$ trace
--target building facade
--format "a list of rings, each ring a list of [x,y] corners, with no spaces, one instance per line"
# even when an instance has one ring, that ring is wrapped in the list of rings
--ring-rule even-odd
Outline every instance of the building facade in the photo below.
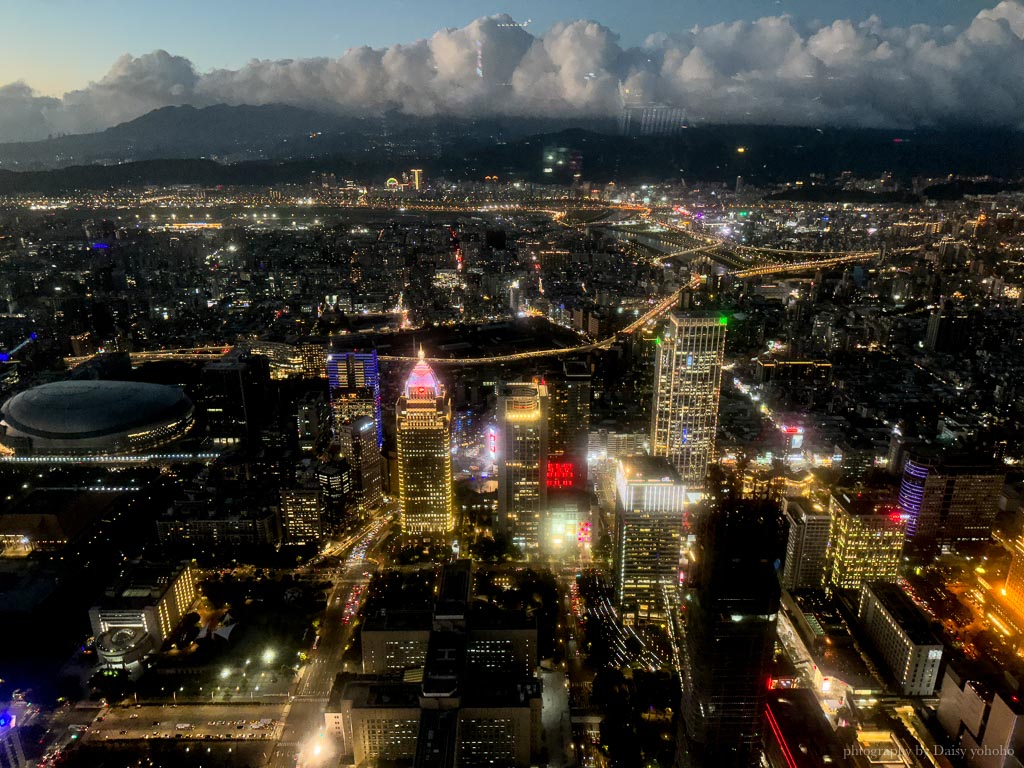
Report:
[[[561,372],[548,384],[551,401],[549,424],[550,455],[586,456],[590,419],[591,375],[587,362],[581,361],[566,361]]]
[[[376,429],[378,450],[383,446],[383,428],[378,357],[375,350],[370,352],[333,352],[326,355],[326,367],[332,415],[337,429],[337,425],[361,416],[369,416],[373,418]]]
[[[536,553],[540,549],[544,517],[547,506],[548,435],[549,400],[547,388],[543,384],[518,382],[499,386],[497,406],[498,428],[498,528],[527,555]]]
[[[656,351],[651,433],[651,451],[653,455],[667,458],[679,471],[684,483],[691,488],[703,488],[709,464],[713,460],[718,418],[721,375],[724,355],[727,319],[716,314],[676,313],[670,315],[663,335],[656,342]]]
[[[989,540],[998,510],[999,499],[1007,473],[992,465],[966,461],[947,460],[911,455],[905,460],[899,495],[899,506],[907,518],[907,539],[916,546],[929,547],[950,547],[964,542]]]
[[[0,711],[0,768],[26,768],[27,763],[17,728],[17,717],[11,713]]]
[[[368,416],[362,416],[339,425],[337,433],[341,457],[348,461],[353,470],[354,490],[353,496],[357,513],[363,516],[380,507],[383,500],[382,482],[383,474],[383,460],[377,444],[375,422]]]
[[[98,637],[109,630],[123,628],[139,628],[152,636],[158,647],[167,638],[187,612],[196,596],[197,572],[190,563],[175,567],[155,566],[138,566],[131,568],[125,576],[107,590],[101,602],[89,610],[92,633]]]
[[[785,562],[782,577],[782,586],[789,590],[821,587],[825,572],[831,517],[827,511],[815,508],[809,499],[799,498],[784,498],[783,503],[783,515],[788,528]]]
[[[936,710],[938,722],[957,748],[961,750],[968,768],[1017,768],[1020,764],[1018,756],[1024,752],[1024,708],[1016,691],[1011,688],[1003,675],[975,674],[970,665],[949,663],[944,671]]]
[[[446,392],[423,357],[421,348],[419,361],[410,374],[396,407],[397,426],[396,435],[401,529],[404,536],[425,538],[446,537],[454,530],[454,509],[451,450],[451,405]]]
[[[280,515],[283,543],[287,544],[302,545],[319,543],[323,534],[322,523],[323,503],[319,487],[305,488],[282,489],[280,493]]]
[[[927,622],[916,606],[899,586],[884,582],[866,583],[861,590],[858,614],[859,621],[892,674],[904,696],[931,696],[935,691],[943,655],[943,646],[930,630]]]
[[[781,590],[774,562],[782,545],[763,511],[750,502],[742,502],[738,505],[711,510],[699,521],[695,557],[682,607],[685,635],[682,651],[683,696],[678,765],[682,766],[728,768],[747,768],[760,763],[769,674],[776,640],[775,626],[780,604]]]
[[[677,593],[683,542],[689,527],[686,488],[677,470],[664,458],[637,456],[619,460],[616,476],[616,516],[614,550],[614,585],[619,612],[624,621],[630,622],[661,618],[666,615],[665,592],[674,597]]]
[[[886,498],[867,493],[859,493],[838,489],[830,496],[829,509],[831,519],[827,559],[825,587],[829,589],[860,589],[865,582],[896,582],[902,558],[906,525],[899,510]]]

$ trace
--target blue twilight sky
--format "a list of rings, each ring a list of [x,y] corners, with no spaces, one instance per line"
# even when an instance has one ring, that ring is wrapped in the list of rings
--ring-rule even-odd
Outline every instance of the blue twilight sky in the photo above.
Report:
[[[46,95],[57,95],[101,77],[121,53],[141,54],[160,48],[190,58],[201,72],[216,67],[238,68],[251,58],[292,58],[337,55],[350,47],[364,44],[379,47],[426,37],[442,27],[460,27],[478,16],[507,12],[520,21],[533,19],[528,29],[536,35],[557,21],[581,18],[594,19],[617,31],[624,46],[639,44],[648,33],[786,13],[803,22],[847,18],[859,21],[875,13],[888,25],[926,24],[965,27],[980,9],[993,6],[997,0],[585,0],[335,0],[0,0],[0,85],[21,80]]]

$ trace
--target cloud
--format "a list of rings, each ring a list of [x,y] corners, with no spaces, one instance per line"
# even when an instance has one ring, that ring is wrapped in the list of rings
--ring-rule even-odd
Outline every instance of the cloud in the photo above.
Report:
[[[103,78],[58,99],[40,96],[21,82],[0,87],[0,140],[21,140],[105,128],[166,105],[255,104],[281,103],[354,114],[375,114],[394,108],[411,115],[454,115],[611,116],[621,108],[620,86],[634,98],[682,106],[693,121],[902,127],[964,123],[1022,126],[1024,84],[1019,65],[1024,59],[1024,0],[1005,0],[979,13],[965,29],[919,25],[891,28],[875,15],[863,21],[842,19],[805,26],[784,15],[650,35],[639,48],[623,48],[615,32],[593,21],[562,22],[535,36],[502,15],[477,19],[461,29],[442,29],[429,38],[384,49],[352,48],[336,58],[254,60],[239,68],[198,72],[190,60],[160,50],[140,56],[122,55]]]

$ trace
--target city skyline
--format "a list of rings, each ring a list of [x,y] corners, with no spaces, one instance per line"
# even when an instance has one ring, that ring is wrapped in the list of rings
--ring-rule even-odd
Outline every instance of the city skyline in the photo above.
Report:
[[[509,13],[467,1],[348,3],[132,5],[44,0],[6,15],[18,28],[1,61],[58,73],[77,55],[67,29],[86,41],[97,67],[127,49],[108,76],[72,67],[92,83],[55,99],[0,84],[0,624],[0,768],[458,768],[867,768],[1020,768],[1024,747],[1024,94],[1024,1],[901,3],[725,0],[719,5],[526,0]],[[5,144],[15,134],[52,139]]]

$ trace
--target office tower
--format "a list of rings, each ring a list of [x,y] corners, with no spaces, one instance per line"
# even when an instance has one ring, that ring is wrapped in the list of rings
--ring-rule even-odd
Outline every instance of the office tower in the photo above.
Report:
[[[943,646],[933,633],[926,618],[900,586],[883,582],[864,583],[860,598],[858,612],[859,622],[899,685],[903,696],[930,696],[935,692],[943,653]]]
[[[324,533],[330,535],[336,533],[347,520],[349,503],[355,508],[355,494],[356,482],[355,473],[348,460],[342,459],[320,464],[317,468],[315,474],[317,482],[320,488],[323,507],[322,526]]]
[[[775,640],[775,625],[781,593],[775,562],[782,551],[775,505],[731,501],[705,515],[698,525],[695,556],[681,608],[686,631],[682,651],[683,700],[679,749],[680,765],[697,767],[742,768],[758,765],[769,675]]]
[[[325,425],[327,412],[326,403],[322,393],[316,392],[307,392],[298,400],[296,412],[296,426],[299,451],[306,452],[313,451]]]
[[[280,514],[283,544],[312,544],[319,543],[322,533],[322,502],[319,488],[300,488],[298,489],[283,489],[280,493]]]
[[[905,460],[898,504],[907,519],[907,540],[918,547],[946,547],[969,541],[988,541],[998,510],[998,503],[1005,479],[1005,472],[992,464],[979,462],[968,457],[960,458],[912,454]]]
[[[375,350],[371,352],[341,352],[327,354],[326,366],[332,413],[336,429],[339,424],[361,416],[369,416],[373,418],[376,426],[378,449],[383,446],[383,424],[381,414],[381,407],[378,356]]]
[[[347,460],[352,467],[354,484],[354,497],[359,515],[366,515],[372,510],[379,508],[383,500],[382,485],[382,468],[383,460],[377,445],[375,423],[370,416],[362,416],[341,425],[337,431],[341,457]]]
[[[838,489],[830,495],[829,510],[831,520],[827,558],[825,585],[827,589],[860,589],[863,583],[876,581],[893,582],[897,580],[902,557],[906,526],[899,510],[888,497],[876,493],[851,491]]]
[[[548,435],[548,393],[545,384],[516,382],[498,387],[497,415],[498,421],[498,516],[497,527],[528,555],[539,550],[543,516],[546,511],[547,495]]]
[[[568,455],[575,457],[586,456],[590,422],[591,376],[589,367],[585,361],[566,361],[560,374],[553,376],[547,380],[550,398],[549,437],[550,456]]]
[[[666,616],[666,607],[663,601],[665,588],[674,598],[678,587],[683,540],[689,528],[686,488],[677,470],[663,457],[635,456],[619,460],[616,476],[616,512],[614,554],[614,576],[616,599],[622,619],[628,623]]]
[[[269,360],[264,356],[233,352],[222,358],[206,364],[203,368],[200,381],[200,394],[205,414],[207,432],[217,446],[236,446],[246,441],[257,442],[262,424],[266,420],[269,396],[270,376]]]
[[[422,348],[419,353],[420,359],[411,372],[396,406],[397,426],[396,433],[401,529],[405,536],[422,538],[445,537],[454,529],[454,510],[451,451],[451,405],[446,392],[425,360]]]
[[[652,414],[651,445],[652,455],[666,457],[678,469],[684,482],[690,488],[703,488],[708,467],[713,458],[717,426],[721,373],[724,357],[726,318],[717,315],[675,312],[670,315],[663,336],[657,340]]]
[[[788,590],[810,588],[817,589],[821,587],[825,572],[831,517],[827,511],[816,507],[810,500],[801,498],[785,498],[783,502],[783,516],[788,527],[785,562],[782,577],[782,586]]]
[[[423,176],[423,170],[414,168],[409,171],[412,177],[412,185],[415,191],[421,191]]]

